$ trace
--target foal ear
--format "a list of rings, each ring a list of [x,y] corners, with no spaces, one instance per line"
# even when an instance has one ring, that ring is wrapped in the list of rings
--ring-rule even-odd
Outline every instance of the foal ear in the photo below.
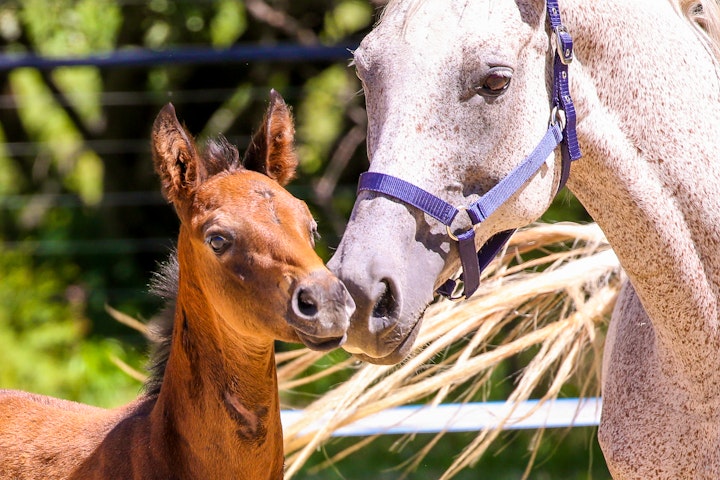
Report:
[[[254,135],[243,160],[245,168],[263,173],[284,186],[295,176],[298,160],[294,148],[294,136],[295,132],[293,119],[289,108],[284,101],[281,95],[273,89],[270,93],[270,103],[260,128]]]
[[[161,180],[162,192],[166,199],[179,207],[180,203],[190,198],[200,180],[201,172],[201,167],[196,147],[192,138],[177,119],[173,105],[169,102],[160,112],[154,122],[152,130],[152,152],[155,169]]]

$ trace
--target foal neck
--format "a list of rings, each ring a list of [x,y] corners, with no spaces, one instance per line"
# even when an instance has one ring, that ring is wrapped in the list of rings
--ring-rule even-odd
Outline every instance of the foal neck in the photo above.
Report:
[[[161,427],[156,432],[167,440],[169,458],[180,459],[189,478],[232,478],[281,479],[283,474],[283,447],[273,338],[241,337],[224,326],[225,319],[221,318],[205,298],[193,271],[181,271],[171,350],[154,413],[154,419]]]

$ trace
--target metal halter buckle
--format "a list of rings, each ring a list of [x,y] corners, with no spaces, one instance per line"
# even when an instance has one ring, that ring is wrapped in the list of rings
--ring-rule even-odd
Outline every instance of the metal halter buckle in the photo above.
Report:
[[[565,65],[569,65],[573,59],[573,42],[568,30],[565,26],[561,24],[553,29],[554,42],[553,42],[560,61]]]

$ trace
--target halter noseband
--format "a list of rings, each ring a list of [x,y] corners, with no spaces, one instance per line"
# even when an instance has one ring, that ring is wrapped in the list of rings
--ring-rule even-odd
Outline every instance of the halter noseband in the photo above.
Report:
[[[580,158],[581,153],[576,134],[576,115],[569,89],[568,66],[573,58],[573,41],[567,29],[561,22],[558,0],[548,0],[546,3],[554,49],[552,109],[550,124],[546,134],[530,155],[495,186],[468,207],[457,208],[428,192],[399,178],[376,172],[366,172],[360,176],[358,192],[365,190],[381,193],[403,201],[421,210],[444,224],[451,239],[457,240],[463,273],[464,293],[454,296],[456,281],[450,279],[436,291],[440,294],[454,300],[470,297],[479,286],[481,273],[505,245],[515,230],[499,232],[493,236],[476,253],[474,226],[482,222],[532,178],[557,146],[561,146],[562,170],[558,191],[563,187],[569,175],[571,162]],[[473,226],[466,231],[455,235],[450,227],[458,213],[465,210]]]

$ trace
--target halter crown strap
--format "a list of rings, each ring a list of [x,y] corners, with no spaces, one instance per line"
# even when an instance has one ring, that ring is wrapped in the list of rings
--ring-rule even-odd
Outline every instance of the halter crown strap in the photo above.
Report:
[[[582,155],[577,138],[576,129],[576,113],[569,88],[569,77],[568,68],[574,57],[573,39],[561,19],[558,0],[547,0],[546,4],[548,20],[555,40],[555,50],[553,70],[553,107],[564,114],[566,121],[564,129],[565,141],[562,145],[564,150],[563,155],[569,157],[570,161],[578,160]],[[569,171],[564,173],[564,181],[567,177]]]
[[[463,208],[469,217],[473,227],[486,219],[533,177],[557,146],[561,145],[562,161],[562,171],[558,191],[563,187],[569,175],[570,163],[582,156],[575,131],[576,117],[574,106],[569,92],[568,67],[573,58],[573,44],[571,36],[561,21],[557,0],[547,0],[548,17],[555,42],[553,77],[552,117],[547,132],[534,150],[511,172],[496,185],[467,208]],[[464,297],[469,298],[479,287],[481,273],[504,246],[515,230],[499,232],[492,237],[476,253],[474,227],[456,235],[450,229],[455,218],[461,210],[430,193],[402,179],[378,172],[366,172],[360,176],[358,191],[366,190],[384,194],[401,200],[423,211],[446,226],[450,237],[457,241],[463,271]],[[453,299],[459,299],[463,296],[453,297],[457,282],[451,279],[438,289],[438,293]]]

